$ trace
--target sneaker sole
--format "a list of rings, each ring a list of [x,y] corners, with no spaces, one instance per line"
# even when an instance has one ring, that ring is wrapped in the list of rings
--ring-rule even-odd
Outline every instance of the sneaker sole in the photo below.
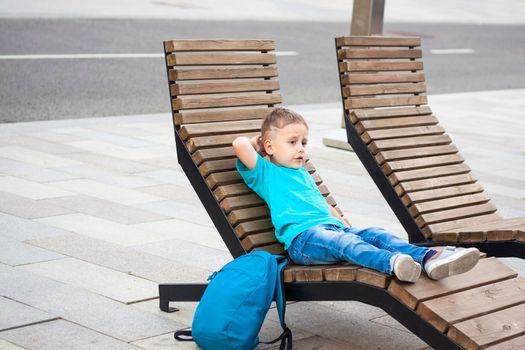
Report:
[[[438,264],[436,263],[432,269],[427,273],[430,278],[435,280],[439,280],[450,276],[464,273],[468,271],[474,267],[477,263],[479,259],[479,254],[478,250],[465,249],[460,257],[454,260],[452,255],[450,258],[445,259]]]
[[[407,282],[414,283],[419,279],[421,273],[421,269],[420,265],[416,263],[411,259],[407,259],[400,262],[399,270],[396,274],[397,279],[403,282]],[[400,259],[404,259],[401,256]]]

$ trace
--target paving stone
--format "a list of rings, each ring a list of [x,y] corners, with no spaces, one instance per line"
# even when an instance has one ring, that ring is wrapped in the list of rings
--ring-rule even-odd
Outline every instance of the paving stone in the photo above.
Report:
[[[67,166],[80,165],[81,163],[57,156],[48,154],[43,152],[33,150],[28,148],[17,146],[8,146],[0,148],[0,156],[6,158],[36,165],[48,168],[51,168]]]
[[[2,213],[0,213],[0,235],[22,241],[66,234],[70,232],[53,227],[37,222]]]
[[[210,248],[203,245],[176,239],[166,241],[136,246],[135,245],[134,249],[177,261],[182,262],[188,265],[211,271],[215,271],[221,268],[227,263],[233,259],[228,252],[223,250]]]
[[[156,315],[160,317],[166,318],[176,322],[184,325],[184,327],[190,327],[192,323],[193,319],[198,303],[199,302],[171,302],[170,305],[175,307],[179,309],[179,311],[170,313],[164,312],[159,309],[159,300],[149,300],[135,303],[130,306],[152,314]]]
[[[165,334],[154,337],[149,338],[131,343],[143,349],[150,350],[165,349],[188,350],[200,350],[201,348],[197,346],[195,342],[183,342],[175,340],[173,334],[169,333],[170,334]]]
[[[79,136],[74,133],[59,133],[48,130],[39,131],[39,130],[33,131],[26,134],[30,137],[36,138],[56,143],[62,143],[68,142],[79,141]],[[78,152],[79,150],[73,147],[65,145],[61,145],[71,150],[76,150],[72,152]]]
[[[64,167],[60,169],[65,173],[70,174],[72,178],[87,178],[102,183],[124,188],[133,188],[156,185],[158,182],[153,179],[130,175],[128,175],[94,166],[84,164],[84,165],[72,167]]]
[[[150,195],[131,189],[127,189],[98,182],[93,180],[85,179],[74,180],[57,182],[50,183],[54,186],[76,194],[82,194],[121,204],[128,205],[138,204],[164,200],[164,198]]]
[[[18,267],[20,269],[53,279],[54,280],[85,289],[90,291],[127,304],[139,301],[158,297],[158,287],[156,283],[107,268],[72,258],[30,264]]]
[[[1,332],[0,335],[0,349],[5,350],[28,350],[5,340],[1,339]]]
[[[37,151],[45,150],[46,154],[58,155],[64,153],[77,152],[81,150],[67,145],[59,142],[52,142],[30,135],[26,136],[19,136],[14,138],[8,142],[12,145],[15,145],[31,149]]]
[[[202,206],[201,202],[193,188],[188,187],[184,186],[179,186],[171,184],[162,184],[160,185],[137,188],[136,190],[150,194],[154,195],[161,196],[170,200],[176,201],[196,206]]]
[[[423,342],[413,334],[388,327],[369,321],[367,312],[363,314],[340,312],[323,306],[316,303],[295,303],[287,306],[287,311],[286,316],[288,325],[292,327],[297,327],[315,335],[321,335],[333,341],[343,342],[347,344],[346,348],[357,349],[370,350],[370,339],[373,339],[373,347],[376,349],[419,349],[425,346]],[[276,315],[269,315],[272,319],[277,320]]]
[[[78,214],[70,214],[39,219],[35,219],[35,221],[48,225],[59,228],[90,237],[126,246],[131,246],[166,240],[177,236],[176,232],[169,234],[144,231],[130,226],[84,214],[76,213]]]
[[[141,349],[122,341],[117,340],[89,329],[64,320],[54,321],[6,331],[0,333],[0,337],[19,345],[28,350],[54,350],[58,349],[79,350],[97,350],[101,349],[124,350]]]
[[[79,177],[76,175],[69,174],[60,170],[47,168],[31,164],[9,159],[0,158],[0,173],[1,173],[15,177],[19,177],[28,180],[38,182],[45,182],[67,180],[77,178]]]
[[[131,275],[139,277],[159,283],[190,282],[200,282],[205,281],[210,274],[211,270],[194,267],[180,261],[173,261],[170,257],[164,258],[158,256],[133,249],[76,234],[70,234],[59,236],[36,240],[27,243],[65,255],[69,256]]]
[[[185,174],[182,171],[173,169],[171,170],[165,169],[161,169],[163,170],[158,170],[146,172],[143,172],[138,175],[155,179],[162,183],[178,185],[179,186],[186,186],[191,187],[191,185]]]
[[[367,319],[370,320],[385,316],[386,312],[379,308],[370,305],[355,301],[324,301],[320,302],[314,302],[324,307],[348,314],[366,315]]]
[[[0,190],[0,196],[2,199],[0,202],[0,212],[10,214],[22,218],[30,219],[73,213],[69,209],[46,202],[46,200],[35,200],[23,197],[6,192]],[[60,199],[71,198],[69,197],[60,197]]]
[[[140,162],[146,164],[148,164],[156,168],[163,168],[175,170],[181,170],[180,165],[178,164],[176,152],[173,152],[173,154],[169,156],[165,157],[159,157],[147,159],[141,159]]]
[[[227,249],[219,234],[216,229],[186,221],[178,219],[173,219],[169,220],[159,221],[133,225],[131,226],[144,231],[178,239],[203,245],[213,248],[227,251]],[[201,220],[205,223],[207,220]],[[203,218],[208,217],[203,215]]]
[[[132,137],[115,134],[112,128],[111,132],[107,132],[91,130],[85,130],[87,131],[77,133],[78,136],[87,140],[93,140],[105,142],[114,145],[116,145],[128,148],[135,148],[146,147],[151,146],[151,143]]]
[[[371,319],[372,323],[376,323],[402,331],[409,333],[411,332],[396,320],[389,315],[385,315],[380,317]]]
[[[83,141],[69,142],[65,144],[78,148],[91,152],[98,153],[108,156],[129,160],[138,160],[147,158],[151,158],[155,156],[155,154],[148,151],[143,150],[140,148],[133,148],[133,149],[113,144],[108,142],[92,140]]]
[[[161,135],[151,135],[137,136],[137,138],[148,141],[154,143],[167,146],[175,146],[175,144],[174,135],[170,134],[163,134]]]
[[[31,199],[39,199],[59,197],[73,195],[74,193],[66,191],[50,185],[41,184],[37,182],[25,180],[20,178],[0,174],[0,190]]]
[[[106,335],[128,342],[167,333],[179,329],[182,325],[172,321],[152,315],[101,296],[25,271],[0,265],[0,278],[3,282],[0,286],[0,295],[20,302],[61,317],[62,318]]]
[[[210,228],[214,227],[214,224],[200,202],[196,205],[184,203],[177,201],[162,201],[152,202],[135,205],[135,207],[141,208],[164,216],[173,217],[200,225],[204,225]]]
[[[319,336],[313,336],[308,338],[300,339],[293,339],[293,346],[298,349],[305,350],[346,350],[350,348],[348,343],[335,341],[331,339]],[[279,349],[279,345],[275,345],[267,349]],[[352,346],[351,349],[355,349]]]
[[[8,237],[2,236],[0,235],[0,253],[0,262],[1,262],[7,265],[13,266],[32,263],[64,258],[62,255],[45,250]]]
[[[50,320],[56,319],[57,317],[48,313],[23,304],[0,296],[0,339],[1,337],[1,331]],[[3,349],[1,343],[0,344],[0,349]]]
[[[132,161],[103,155],[91,152],[81,152],[77,153],[72,153],[61,155],[66,158],[71,159],[98,166],[101,168],[118,172],[130,174],[139,172],[150,171],[155,168],[142,162]]]
[[[144,210],[84,195],[71,196],[42,200],[36,202],[58,208],[68,208],[77,212],[116,222],[123,224],[134,224],[146,222],[164,220],[170,217],[161,215]],[[57,215],[71,213],[69,210],[67,212],[54,214]],[[44,216],[53,216],[51,215],[41,215]],[[0,210],[2,208],[0,203]]]

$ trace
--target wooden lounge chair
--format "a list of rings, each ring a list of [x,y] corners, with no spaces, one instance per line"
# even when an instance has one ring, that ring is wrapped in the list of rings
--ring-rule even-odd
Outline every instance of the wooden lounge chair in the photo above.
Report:
[[[503,219],[470,170],[427,104],[420,37],[362,37],[352,36],[336,38],[336,45],[341,89],[348,141],[375,182],[408,234],[410,242],[426,245],[441,245],[446,244],[474,246],[491,255],[525,257],[525,218]]]
[[[236,159],[231,146],[232,140],[239,135],[253,135],[260,132],[261,119],[275,106],[281,102],[273,40],[176,40],[164,42],[178,160],[234,258],[249,251],[262,249],[275,253],[284,253],[282,246],[276,241],[268,209],[261,199],[245,186],[235,168]],[[424,341],[436,349],[478,348],[485,345],[506,342],[525,330],[524,322],[519,318],[519,324],[509,323],[518,318],[524,307],[516,304],[525,303],[525,280],[516,277],[516,273],[494,258],[485,258],[469,273],[434,282],[423,276],[416,284],[406,284],[384,274],[353,265],[289,266],[284,273],[286,298],[290,301],[339,300],[356,300],[382,308]],[[159,284],[159,302],[161,310],[170,311],[170,301],[198,301],[207,286],[200,284]],[[311,162],[307,162],[307,167],[330,205],[337,206]],[[486,332],[493,329],[499,330],[487,337]],[[500,332],[508,326],[511,331]]]

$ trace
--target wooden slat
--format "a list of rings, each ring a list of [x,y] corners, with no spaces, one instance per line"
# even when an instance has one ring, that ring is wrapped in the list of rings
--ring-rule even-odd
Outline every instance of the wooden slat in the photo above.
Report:
[[[176,40],[164,41],[164,49],[167,54],[175,51],[253,51],[266,51],[275,49],[275,45],[273,40],[199,40],[191,39],[189,40]]]
[[[521,231],[525,231],[525,218],[511,218],[509,219],[504,219],[476,225],[476,224],[454,229],[458,234],[458,241],[463,241],[474,235],[483,237],[486,240],[511,240],[516,238],[517,234]]]
[[[392,277],[378,271],[366,268],[362,268],[357,271],[356,281],[366,284],[374,286],[380,288],[387,288],[392,278]]]
[[[347,72],[382,71],[416,71],[423,70],[423,62],[419,61],[398,62],[388,61],[355,61],[351,62],[340,62],[339,67],[340,72]]]
[[[482,192],[483,190],[482,186],[478,183],[469,184],[458,186],[433,189],[422,191],[407,193],[401,198],[403,203],[407,207],[413,203],[418,203],[431,200],[436,200],[458,196]]]
[[[487,314],[519,304],[525,303],[525,280],[521,278],[515,278],[503,281],[453,294],[443,297],[430,300],[420,303],[417,309],[417,313],[441,332],[447,331],[450,325]]]
[[[437,135],[445,133],[443,129],[440,125],[432,125],[428,126],[410,127],[390,129],[374,130],[367,131],[361,135],[362,140],[367,144],[372,141],[376,141],[386,139],[390,139],[409,138],[427,135]],[[402,144],[402,140],[400,140]]]
[[[365,109],[353,110],[351,113],[355,119],[361,121],[374,119],[393,118],[413,116],[418,116],[429,115],[433,113],[429,106],[424,106],[416,107],[412,106],[410,107],[397,107],[378,109]]]
[[[265,205],[262,206],[249,208],[239,209],[234,210],[230,212],[228,216],[228,220],[230,224],[235,225],[241,222],[269,217],[270,213],[269,208]]]
[[[242,195],[234,197],[228,197],[221,201],[220,205],[227,214],[234,209],[240,209],[249,207],[258,206],[265,203],[264,200],[254,193],[249,193],[251,194]]]
[[[253,251],[263,250],[272,254],[282,255],[286,254],[286,253],[282,244],[278,243],[275,243],[277,244],[263,246],[259,247],[255,247],[254,246]]]
[[[395,83],[412,82],[410,83],[425,82],[425,77],[424,73],[378,73],[374,74],[360,73],[356,73],[352,74],[345,74],[340,77],[340,82],[342,86],[354,84],[367,84],[390,83]]]
[[[382,165],[384,162],[391,161],[416,158],[419,157],[437,156],[438,155],[453,154],[459,152],[455,145],[445,145],[425,147],[412,148],[400,150],[394,150],[379,152],[375,157],[378,165]]]
[[[323,266],[303,266],[295,270],[294,278],[296,282],[320,282],[324,280],[324,276],[323,272],[324,268]]]
[[[394,97],[360,98],[345,98],[344,105],[346,109],[364,108],[387,107],[398,106],[419,105],[423,105],[427,104],[427,96],[398,96]]]
[[[236,184],[220,186],[214,190],[214,194],[217,199],[220,203],[223,199],[230,196],[234,196],[251,193],[253,191],[248,187],[247,187],[245,183],[240,183]]]
[[[396,186],[399,182],[419,180],[433,178],[442,176],[451,175],[465,174],[470,172],[470,168],[464,163],[459,164],[442,166],[412,170],[403,171],[395,172],[388,176],[389,181],[392,186]]]
[[[192,68],[179,69],[169,68],[169,79],[172,83],[173,81],[194,80],[223,79],[255,78],[270,78],[279,76],[277,68],[273,66],[267,67],[260,67],[210,68],[200,68],[196,69]]]
[[[475,182],[477,180],[470,174],[460,174],[462,175],[444,176],[445,177],[432,178],[421,180],[402,182],[395,187],[396,193],[400,196],[407,192],[426,190],[443,187],[449,187],[455,185],[459,185],[471,183]]]
[[[491,213],[491,214],[461,219],[428,225],[421,230],[426,235],[432,235],[433,238],[435,238],[435,241],[439,241],[439,236],[441,232],[450,232],[450,230],[460,227],[494,221],[501,220],[501,216],[497,213]]]
[[[420,302],[444,296],[485,285],[516,277],[518,274],[496,259],[492,258],[481,259],[473,269],[466,273],[449,277],[436,281],[429,279],[426,275],[422,274],[417,283],[413,284],[405,283],[394,280],[390,283],[388,290],[392,294],[411,309],[415,309]]]
[[[482,203],[484,204],[473,205],[457,208],[439,211],[428,213],[423,214],[416,218],[416,224],[420,227],[431,224],[460,219],[478,216],[493,213],[497,211],[497,208],[491,203]]]
[[[216,108],[221,107],[253,106],[258,105],[272,105],[281,103],[281,97],[279,93],[266,94],[262,94],[243,95],[235,95],[215,97],[205,96],[207,97],[189,98],[177,98],[172,100],[172,108],[177,111],[184,109]]]
[[[494,345],[489,346],[484,349],[489,350],[518,350],[525,349],[525,335],[523,336],[519,336],[519,337],[508,340],[502,343],[498,343]]]
[[[226,172],[214,173],[210,175],[206,178],[206,182],[211,189],[215,189],[218,186],[226,185],[231,184],[238,183],[243,181],[239,173],[235,169],[235,171]]]
[[[399,94],[403,94],[408,93],[413,94],[417,94],[426,92],[426,87],[425,83],[398,83],[394,84],[382,84],[360,85],[356,85],[348,86],[343,88],[343,97],[350,97],[370,95],[378,95]]]
[[[324,272],[325,280],[328,281],[352,281],[356,280],[357,272],[360,268],[360,267],[356,265],[348,265],[346,266],[342,266],[330,268],[329,267],[325,268]]]
[[[229,134],[214,136],[210,136],[196,137],[192,138],[186,143],[188,150],[192,153],[199,149],[208,147],[227,146],[231,145],[231,144],[236,137],[241,136],[252,137],[256,135],[260,134],[260,132],[249,132],[251,133],[233,134]]]
[[[428,116],[406,117],[393,118],[362,121],[359,122],[354,125],[357,131],[361,134],[366,131],[371,130],[384,129],[388,129],[406,127],[424,126],[429,125],[435,125],[439,123],[436,117],[429,115]]]
[[[170,87],[171,96],[202,94],[214,94],[221,93],[244,92],[269,91],[279,90],[279,82],[276,80],[242,80],[244,81],[228,82],[210,82],[202,83],[180,84],[172,84]]]
[[[230,146],[220,147],[215,148],[203,149],[199,150],[192,154],[192,158],[196,165],[200,165],[202,162],[207,161],[216,160],[235,157],[234,149]]]
[[[449,198],[441,199],[419,203],[412,205],[409,209],[410,214],[414,217],[421,214],[440,210],[456,208],[469,205],[476,204],[485,203],[489,201],[489,199],[485,193],[478,193],[474,194],[471,194]]]
[[[462,156],[458,154],[452,154],[446,155],[434,156],[410,159],[393,161],[384,164],[381,168],[384,174],[388,176],[390,173],[395,172],[407,171],[417,169],[426,168],[437,167],[455,164],[465,162]]]
[[[265,219],[258,220],[254,221],[244,222],[236,226],[235,229],[236,234],[239,239],[243,239],[246,235],[250,235],[254,233],[262,232],[272,230],[274,229],[270,219],[265,218]]]
[[[448,332],[448,336],[464,348],[469,349],[483,349],[490,345],[501,343],[519,336],[525,335],[525,319],[523,316],[525,313],[525,305],[521,304],[516,306],[476,318],[472,319],[453,325]]]
[[[168,66],[182,66],[217,65],[259,65],[276,64],[276,57],[274,53],[259,53],[255,54],[245,53],[220,54],[212,53],[195,54],[190,53],[188,54],[167,54],[166,59]]]
[[[274,231],[267,231],[269,232],[264,232],[252,234],[247,236],[243,239],[242,239],[241,243],[245,249],[245,250],[249,251],[257,247],[261,247],[267,245],[279,244],[275,236]]]
[[[371,48],[352,48],[350,49],[344,48],[337,50],[337,56],[339,60],[350,59],[414,59],[422,57],[422,53],[421,49],[393,49]]]
[[[191,137],[196,137],[208,135],[227,134],[242,132],[251,132],[260,130],[261,126],[261,120],[255,119],[256,120],[233,121],[210,123],[205,123],[184,125],[179,131],[180,136],[185,140]]]
[[[176,125],[197,123],[214,122],[222,122],[236,120],[263,119],[267,114],[273,110],[273,108],[263,107],[257,108],[240,108],[227,110],[209,111],[187,111],[174,114],[175,123]]]
[[[219,172],[231,170],[236,170],[236,158],[231,158],[229,159],[224,159],[208,161],[205,162],[199,166],[199,171],[202,176],[206,177],[210,174],[215,172]]]
[[[368,146],[371,152],[375,154],[380,151],[391,150],[398,150],[415,147],[432,146],[449,144],[452,142],[449,136],[445,134],[439,134],[441,135],[436,135],[414,136],[409,138],[393,139],[389,139],[372,141]]]
[[[345,37],[340,37],[336,38],[336,44],[338,48],[344,46],[411,46],[421,46],[421,39],[418,37],[398,37],[376,36],[347,36]]]

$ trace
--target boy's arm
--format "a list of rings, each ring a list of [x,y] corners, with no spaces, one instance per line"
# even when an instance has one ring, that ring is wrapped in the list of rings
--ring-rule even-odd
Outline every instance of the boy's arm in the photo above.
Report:
[[[236,155],[245,166],[250,170],[256,167],[259,152],[260,154],[262,149],[261,144],[261,136],[255,136],[251,138],[240,136],[235,139],[232,143],[233,148]]]
[[[350,225],[348,221],[340,215],[340,213],[333,207],[329,204],[327,204],[329,208],[331,214],[342,222],[345,226],[350,227]]]

